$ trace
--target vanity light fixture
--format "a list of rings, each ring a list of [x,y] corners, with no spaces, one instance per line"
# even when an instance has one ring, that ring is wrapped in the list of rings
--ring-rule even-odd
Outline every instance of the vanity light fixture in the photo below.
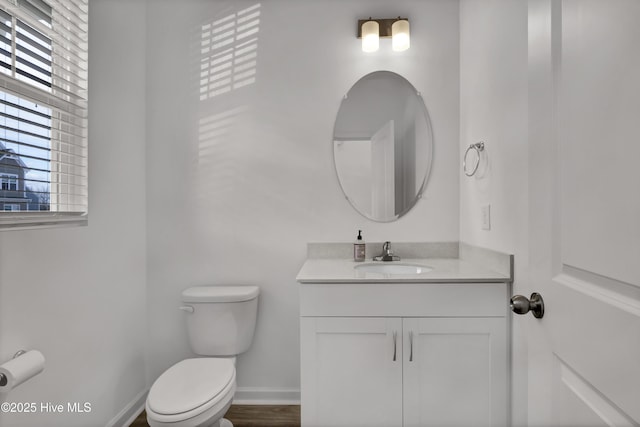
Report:
[[[408,19],[399,17],[395,18],[374,19],[370,18],[362,20],[358,20],[358,24],[357,37],[362,39],[362,48],[363,52],[374,52],[378,50],[379,46],[379,38],[392,38],[392,49],[395,51],[402,51],[407,50],[410,46],[410,36],[409,23]]]

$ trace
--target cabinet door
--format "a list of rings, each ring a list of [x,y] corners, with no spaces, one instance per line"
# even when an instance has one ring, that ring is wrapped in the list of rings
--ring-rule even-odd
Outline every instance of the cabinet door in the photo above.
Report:
[[[336,426],[353,427],[357,426],[402,427],[402,321],[398,318],[324,318],[302,317],[301,322],[301,413],[303,427],[332,427]]]
[[[507,426],[507,383],[508,361],[505,318],[404,318],[404,427],[483,426]]]

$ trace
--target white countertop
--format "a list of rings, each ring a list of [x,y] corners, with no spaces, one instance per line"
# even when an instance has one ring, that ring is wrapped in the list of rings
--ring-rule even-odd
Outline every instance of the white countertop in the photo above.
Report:
[[[391,283],[429,283],[508,282],[512,280],[509,276],[496,272],[477,264],[455,258],[439,258],[405,259],[399,261],[385,262],[368,260],[364,262],[356,262],[351,259],[323,259],[309,258],[304,264],[296,277],[297,281],[303,284],[310,283]],[[406,275],[375,273],[356,270],[355,266],[369,263],[384,264],[416,264],[433,268],[430,271],[415,275]]]

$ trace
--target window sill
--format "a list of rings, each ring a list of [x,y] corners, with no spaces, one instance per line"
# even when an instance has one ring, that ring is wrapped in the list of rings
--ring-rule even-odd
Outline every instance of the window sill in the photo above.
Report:
[[[2,212],[0,215],[0,231],[26,230],[31,229],[52,228],[78,226],[84,226],[88,225],[88,215],[84,213],[67,212],[63,213],[53,212],[34,212],[30,213],[24,212]]]

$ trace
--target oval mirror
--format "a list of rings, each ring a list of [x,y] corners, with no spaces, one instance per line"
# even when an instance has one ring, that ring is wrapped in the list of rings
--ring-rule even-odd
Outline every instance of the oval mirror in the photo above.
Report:
[[[426,108],[421,96],[405,78],[392,72],[378,71],[367,75],[357,81],[344,98],[339,109],[334,127],[333,142],[334,162],[339,182],[346,197],[354,208],[365,217],[375,221],[384,222],[394,221],[409,211],[420,197],[428,179],[432,157],[432,129]]]

